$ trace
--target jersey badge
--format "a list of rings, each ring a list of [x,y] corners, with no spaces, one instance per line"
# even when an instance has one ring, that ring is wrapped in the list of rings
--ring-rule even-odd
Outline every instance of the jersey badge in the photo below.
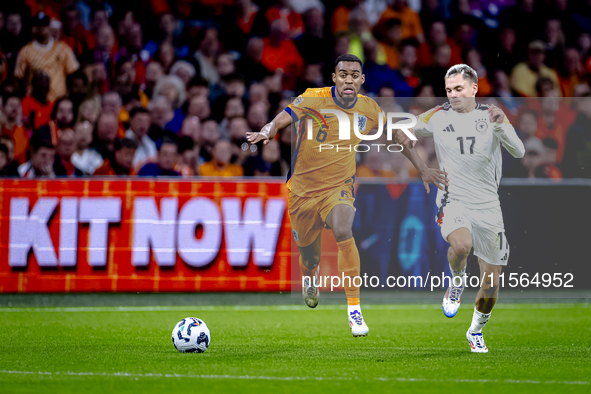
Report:
[[[478,119],[476,122],[476,130],[479,134],[483,134],[487,131],[488,127],[488,124],[485,119]]]

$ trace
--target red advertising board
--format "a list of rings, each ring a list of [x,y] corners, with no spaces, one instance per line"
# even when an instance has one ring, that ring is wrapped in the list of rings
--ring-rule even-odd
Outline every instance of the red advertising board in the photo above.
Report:
[[[69,179],[65,180],[0,180],[0,293],[22,292],[141,292],[230,291],[286,291],[290,289],[291,232],[287,211],[287,191],[282,182],[246,182],[127,179],[123,180]]]

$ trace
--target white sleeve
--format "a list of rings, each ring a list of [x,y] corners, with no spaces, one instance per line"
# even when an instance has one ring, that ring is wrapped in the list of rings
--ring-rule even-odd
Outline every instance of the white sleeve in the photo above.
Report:
[[[517,158],[521,158],[524,156],[525,152],[524,144],[517,135],[514,128],[507,119],[505,116],[505,121],[501,124],[497,123],[493,123],[493,131],[495,135],[499,138],[505,148],[513,157]]]
[[[435,114],[441,107],[437,106],[421,114],[417,118],[417,123],[413,129],[413,130],[417,136],[426,137],[433,137],[433,131],[432,118]]]

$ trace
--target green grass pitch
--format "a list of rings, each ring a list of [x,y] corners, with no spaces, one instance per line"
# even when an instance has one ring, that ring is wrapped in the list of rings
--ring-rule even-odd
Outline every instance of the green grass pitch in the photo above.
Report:
[[[455,393],[471,392],[591,392],[591,310],[586,303],[564,304],[499,304],[484,332],[489,354],[471,354],[465,335],[473,311],[467,300],[454,319],[446,319],[436,301],[422,303],[385,305],[366,303],[363,314],[371,330],[367,338],[353,338],[348,327],[344,304],[327,303],[312,311],[293,299],[285,305],[149,306],[5,307],[0,308],[0,393],[148,393],[191,392],[223,393],[262,392],[340,392],[451,392]],[[207,323],[212,333],[212,344],[204,354],[180,354],[174,348],[171,341],[171,329],[181,319],[190,316],[199,317]],[[96,296],[95,305],[110,305],[109,300]],[[150,296],[147,305],[158,296]]]

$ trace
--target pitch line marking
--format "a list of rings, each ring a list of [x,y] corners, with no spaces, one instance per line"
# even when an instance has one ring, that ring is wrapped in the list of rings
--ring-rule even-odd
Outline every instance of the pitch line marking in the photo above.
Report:
[[[262,376],[240,375],[193,375],[181,374],[139,373],[117,372],[111,373],[101,372],[73,372],[67,371],[61,372],[27,371],[0,370],[0,374],[33,375],[44,377],[79,376],[108,377],[154,378],[184,378],[209,379],[261,380],[284,381],[343,381],[362,380],[364,379],[349,377],[321,377],[299,376]],[[494,379],[435,379],[394,377],[390,378],[384,377],[370,379],[370,380],[390,382],[419,382],[442,383],[499,383],[522,384],[559,384],[590,385],[591,382],[583,381],[547,381],[525,380],[506,379],[502,380]]]

